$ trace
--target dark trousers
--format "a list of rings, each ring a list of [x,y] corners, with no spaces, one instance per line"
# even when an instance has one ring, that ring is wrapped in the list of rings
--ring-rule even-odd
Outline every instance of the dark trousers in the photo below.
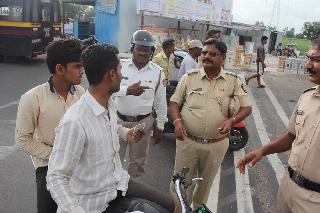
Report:
[[[130,180],[128,185],[128,189],[125,197],[133,197],[142,198],[158,204],[172,212],[174,211],[174,203],[170,196],[163,193],[151,186],[135,180],[131,179]],[[109,203],[111,205],[119,199],[121,199],[121,192],[118,191],[118,195],[117,198]],[[110,208],[108,208],[102,213],[108,213],[110,212]]]
[[[49,191],[47,190],[46,185],[46,179],[48,167],[40,167],[36,169],[36,174],[37,194],[37,205],[38,213],[56,213],[57,209],[57,205],[54,200],[53,200]]]

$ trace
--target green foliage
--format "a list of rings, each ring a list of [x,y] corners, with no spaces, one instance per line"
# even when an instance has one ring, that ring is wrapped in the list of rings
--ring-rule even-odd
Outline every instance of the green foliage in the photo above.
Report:
[[[289,44],[295,44],[297,49],[300,51],[300,55],[302,55],[306,52],[308,51],[310,44],[311,43],[310,40],[306,39],[293,38],[283,37],[282,38],[282,48],[286,47]]]
[[[292,28],[291,29],[286,31],[285,34],[286,37],[293,38],[295,34],[295,30],[296,29]]]
[[[65,14],[65,18],[80,19],[81,16],[86,15],[90,17],[93,17],[95,12],[93,7],[92,7],[85,5],[81,5],[69,3],[66,3],[64,4],[65,8],[64,7]]]
[[[303,33],[298,33],[298,35],[297,33],[295,37],[300,39],[304,39],[305,37]]]
[[[318,38],[320,34],[320,23],[319,21],[317,22],[305,22],[303,28],[303,33],[308,39],[312,40]]]

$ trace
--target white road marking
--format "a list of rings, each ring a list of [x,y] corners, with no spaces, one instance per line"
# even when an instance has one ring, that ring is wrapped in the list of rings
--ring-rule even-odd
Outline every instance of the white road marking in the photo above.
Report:
[[[251,191],[250,187],[248,171],[247,166],[243,175],[238,172],[240,171],[235,171],[236,188],[237,206],[238,213],[254,213]],[[234,165],[236,165],[238,160],[243,156],[245,155],[245,152],[242,148],[241,150],[233,152],[234,156]]]
[[[261,79],[261,83],[267,86],[264,88],[272,103],[275,108],[278,115],[282,121],[285,126],[287,126],[289,122],[289,120],[286,114],[283,109],[279,103],[277,99],[273,94],[272,92],[268,87],[268,86],[262,78]]]
[[[5,159],[10,155],[16,150],[14,146],[0,146],[0,160],[4,160]],[[0,143],[1,145],[1,141]]]
[[[270,140],[269,138],[259,110],[257,106],[256,102],[250,90],[248,90],[248,95],[250,98],[252,102],[252,109],[253,113],[252,114],[255,122],[258,135],[261,141],[262,145],[265,145],[270,144]],[[278,183],[280,183],[281,180],[283,176],[285,170],[283,165],[277,154],[271,154],[273,155],[268,155],[267,157],[272,167],[275,172]]]
[[[18,101],[14,101],[7,104],[1,105],[0,106],[0,111],[2,109],[16,105],[20,102]]]

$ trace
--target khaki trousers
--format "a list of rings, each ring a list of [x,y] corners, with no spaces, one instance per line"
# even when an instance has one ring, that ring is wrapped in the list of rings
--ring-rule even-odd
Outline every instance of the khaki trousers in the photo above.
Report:
[[[147,158],[149,147],[149,143],[151,130],[153,130],[153,123],[154,119],[150,116],[146,118],[145,118],[138,122],[125,122],[119,118],[118,119],[118,124],[128,128],[132,128],[136,125],[140,123],[145,123],[145,134],[138,142],[134,143],[119,138],[120,147],[119,154],[121,161],[124,162],[126,151],[129,144],[129,157],[129,161],[128,172],[131,178],[138,181],[141,181],[142,177],[145,173],[145,170]]]
[[[286,171],[284,176],[279,187],[277,198],[277,213],[320,213],[320,193],[305,189],[299,186],[290,179],[288,171]]]
[[[204,144],[198,143],[186,137],[183,141],[176,140],[176,158],[175,163],[174,174],[180,172],[183,167],[188,167],[189,171],[186,176],[187,181],[191,180],[195,176],[203,178],[203,181],[199,182],[195,189],[193,193],[193,207],[196,208],[207,202],[209,195],[210,190],[213,183],[214,178],[222,162],[227,151],[229,144],[228,137],[222,140],[217,142],[208,144]],[[171,196],[175,203],[175,212],[180,213],[181,211],[180,204],[177,197],[175,190],[174,184],[171,182],[170,188]],[[189,195],[189,190],[186,194]]]

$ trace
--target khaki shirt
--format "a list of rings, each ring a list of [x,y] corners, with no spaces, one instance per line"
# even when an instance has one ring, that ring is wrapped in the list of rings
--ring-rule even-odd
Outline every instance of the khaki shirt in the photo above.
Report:
[[[155,56],[154,57],[152,61],[158,65],[164,70],[161,71],[163,71],[165,75],[165,79],[168,80],[169,76],[169,60],[163,51],[162,51]]]
[[[80,86],[71,86],[66,100],[55,92],[51,82],[51,77],[48,82],[38,86],[30,90],[21,96],[17,114],[15,138],[16,147],[21,150],[31,155],[35,168],[47,166],[48,164],[48,160],[52,151],[55,135],[55,130],[64,114],[69,107],[78,100],[84,92],[84,89]]]
[[[318,85],[316,88],[308,90],[300,96],[299,100],[294,110],[290,119],[288,127],[288,131],[297,136],[292,145],[291,152],[289,159],[289,165],[303,176],[306,178],[318,183],[320,183],[320,159],[319,161],[320,152],[320,88]]]
[[[220,101],[222,97],[233,97],[239,99],[240,107],[251,106],[251,104],[247,95],[243,88],[243,84],[235,74],[227,72],[222,69],[219,75],[214,80],[209,80],[203,68],[198,68],[188,72],[188,74],[183,76],[178,85],[174,94],[169,101],[175,102],[180,106],[182,106],[181,112],[181,116],[188,133],[196,137],[211,139],[217,139],[223,137],[218,131],[218,128],[222,127],[223,123],[227,118],[223,116]]]

